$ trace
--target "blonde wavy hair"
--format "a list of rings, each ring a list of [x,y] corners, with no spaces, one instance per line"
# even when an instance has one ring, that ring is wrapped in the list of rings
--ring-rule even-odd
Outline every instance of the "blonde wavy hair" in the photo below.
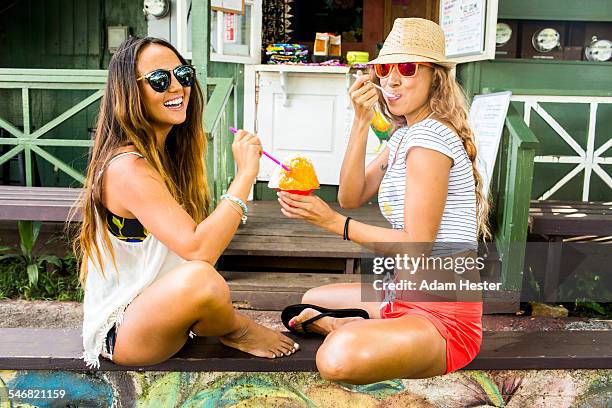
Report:
[[[488,221],[489,217],[490,205],[484,194],[483,187],[483,181],[476,164],[477,150],[473,133],[468,122],[468,102],[463,90],[449,70],[439,65],[433,65],[432,85],[429,97],[429,107],[436,117],[444,121],[452,127],[461,140],[471,162],[475,183],[477,219],[478,236],[486,240],[492,237]],[[379,89],[379,102],[383,115],[397,128],[407,125],[405,117],[392,114],[382,94]],[[380,81],[372,69],[370,75],[370,80],[379,85]]]
[[[73,250],[81,264],[79,280],[84,288],[88,272],[87,264],[89,259],[98,264],[105,276],[97,235],[100,231],[103,244],[110,253],[116,271],[118,272],[114,254],[106,226],[106,210],[102,202],[102,185],[103,177],[99,176],[118,149],[132,144],[147,162],[161,177],[167,189],[176,200],[197,223],[207,217],[210,204],[208,184],[204,159],[207,147],[207,142],[203,127],[204,96],[197,79],[192,87],[185,122],[173,127],[166,140],[164,149],[158,148],[150,117],[136,81],[137,75],[136,63],[141,50],[150,43],[167,47],[175,53],[183,65],[188,63],[172,45],[160,38],[130,38],[123,43],[113,56],[109,64],[107,81],[104,95],[101,101],[91,158],[80,200],[68,219],[73,219],[78,209],[82,214],[82,222],[73,243]],[[66,230],[70,231],[70,220]]]

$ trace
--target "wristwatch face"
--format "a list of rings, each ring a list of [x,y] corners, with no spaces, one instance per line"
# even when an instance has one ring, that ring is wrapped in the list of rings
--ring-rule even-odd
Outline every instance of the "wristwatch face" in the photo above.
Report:
[[[603,40],[594,40],[590,45],[586,47],[585,51],[585,55],[587,60],[594,61],[607,61],[612,59],[612,41],[601,39]]]
[[[496,33],[496,46],[499,47],[503,46],[508,43],[512,36],[512,29],[508,24],[504,23],[499,23],[497,24]]]
[[[560,33],[556,30],[552,28],[545,28],[533,34],[532,40],[532,44],[535,50],[539,52],[549,52],[556,48],[560,46]]]

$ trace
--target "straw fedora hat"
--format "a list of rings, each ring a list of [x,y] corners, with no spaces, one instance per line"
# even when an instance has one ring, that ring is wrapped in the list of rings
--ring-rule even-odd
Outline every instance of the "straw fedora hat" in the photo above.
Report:
[[[456,63],[447,59],[445,55],[445,39],[444,34],[440,26],[434,22],[429,20],[418,18],[399,18],[394,21],[392,30],[387,37],[377,58],[367,64],[378,64],[412,62],[430,62],[451,69],[455,67]]]

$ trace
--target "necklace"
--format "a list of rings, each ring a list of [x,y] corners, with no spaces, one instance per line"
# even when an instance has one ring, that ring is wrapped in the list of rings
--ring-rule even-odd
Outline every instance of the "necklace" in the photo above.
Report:
[[[405,132],[401,137],[401,138],[397,145],[397,149],[395,150],[392,162],[394,165],[397,157],[397,152],[403,141],[405,137],[408,132]],[[429,119],[434,113],[432,110],[425,118],[424,118],[420,120],[416,121],[410,126],[407,126],[410,128],[416,124],[422,121]]]

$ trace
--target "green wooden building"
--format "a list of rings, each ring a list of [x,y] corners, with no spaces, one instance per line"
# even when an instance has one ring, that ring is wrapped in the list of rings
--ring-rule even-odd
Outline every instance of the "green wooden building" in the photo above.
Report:
[[[20,0],[0,10],[0,184],[77,187],[82,183],[100,99],[105,81],[112,39],[109,27],[123,27],[132,35],[143,36],[160,31],[142,11],[143,2],[124,0]],[[612,63],[577,60],[520,58],[509,58],[471,62],[459,65],[458,76],[469,96],[509,89],[513,94],[493,182],[495,238],[504,253],[503,242],[526,242],[529,199],[555,199],[589,201],[611,201],[612,194]],[[209,140],[208,169],[216,198],[227,187],[233,175],[229,126],[242,126],[244,114],[244,63],[211,58],[210,39],[218,34],[218,14],[211,11],[207,0],[174,1],[170,4],[180,15],[189,14],[191,47],[183,47],[185,32],[179,33],[171,25],[168,32],[189,54],[207,91],[205,127]],[[556,1],[499,0],[498,19],[513,21],[521,27],[531,24],[560,25],[577,40],[566,46],[579,46],[593,26],[612,34],[612,3],[599,0],[588,0],[579,4],[570,0]],[[502,273],[505,290],[521,290],[523,257],[519,256],[506,257]],[[325,186],[320,193],[328,200],[335,200],[336,186]],[[266,189],[259,183],[254,190],[255,199],[267,198]],[[254,22],[258,1],[247,1]],[[379,1],[381,10],[392,1]],[[376,6],[376,0],[366,0],[367,4]]]

